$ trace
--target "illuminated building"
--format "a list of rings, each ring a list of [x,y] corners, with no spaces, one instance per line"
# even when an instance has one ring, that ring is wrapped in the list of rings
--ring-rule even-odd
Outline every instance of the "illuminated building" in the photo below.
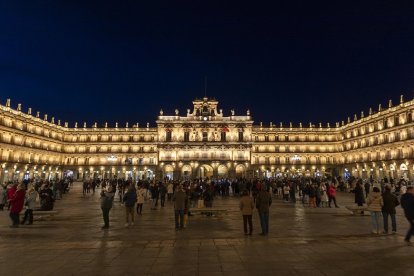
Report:
[[[41,118],[38,111],[33,117],[30,107],[26,114],[19,103],[16,109],[11,108],[10,100],[0,107],[0,129],[1,161],[0,180],[62,177],[65,173],[72,172],[75,178],[106,177],[159,178],[166,177],[177,179],[200,177],[268,177],[297,174],[313,176],[318,174],[349,175],[366,178],[371,176],[376,179],[384,177],[398,178],[402,176],[412,179],[414,139],[414,100],[404,102],[401,95],[400,104],[393,106],[390,101],[387,109],[370,110],[365,117],[363,111],[360,116],[334,125],[310,124],[297,125],[278,123],[265,126],[261,123],[255,125],[249,110],[243,115],[236,115],[233,109],[227,117],[218,106],[218,101],[206,98],[193,100],[193,106],[182,117],[177,109],[173,115],[165,115],[160,111],[155,127],[124,124],[110,127],[105,123],[89,125],[77,123],[71,127],[45,115]]]

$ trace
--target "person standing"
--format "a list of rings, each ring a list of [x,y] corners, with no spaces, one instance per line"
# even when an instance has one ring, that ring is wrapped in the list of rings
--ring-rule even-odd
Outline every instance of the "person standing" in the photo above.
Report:
[[[337,206],[336,197],[336,190],[333,182],[332,182],[329,187],[328,193],[329,197],[329,206],[331,209],[331,202],[333,201],[335,205],[336,208],[339,208],[338,204]]]
[[[142,208],[145,201],[145,196],[146,192],[144,188],[143,188],[142,185],[138,186],[137,197],[137,214],[142,215]]]
[[[26,193],[26,199],[25,197],[26,203],[27,209],[26,209],[23,220],[22,219],[21,224],[25,225],[26,220],[28,220],[28,224],[30,225],[33,224],[33,208],[34,210],[37,194],[32,184],[28,184],[28,189]]]
[[[363,206],[363,205],[365,202],[364,191],[362,185],[363,184],[359,181],[356,183],[356,187],[354,189],[355,198],[355,202],[357,205],[358,206]],[[361,214],[364,214],[364,212],[362,209]]]
[[[378,187],[374,187],[372,193],[370,193],[367,199],[367,203],[368,211],[370,211],[371,215],[372,227],[372,233],[375,234],[379,234],[380,232],[380,217],[383,204],[383,200],[381,195],[380,190]]]
[[[172,182],[169,182],[168,186],[167,187],[167,197],[168,201],[171,201],[172,200],[172,196],[174,191],[174,186]]]
[[[0,210],[3,211],[7,201],[7,192],[6,185],[0,184]]]
[[[126,186],[127,190],[124,194],[123,197],[123,202],[125,206],[126,214],[126,220],[125,227],[129,226],[134,225],[134,214],[135,204],[137,200],[137,196],[135,188],[133,184],[132,183]]]
[[[391,188],[388,184],[387,186],[386,184],[384,193],[382,194],[383,202],[382,212],[384,225],[384,234],[388,234],[388,216],[392,217],[391,218],[392,228],[392,234],[396,234],[397,229],[396,222],[396,212],[395,207],[399,205],[399,203],[398,199],[395,195],[391,193]]]
[[[256,199],[256,207],[258,211],[261,225],[262,233],[259,234],[263,236],[268,235],[269,229],[269,208],[272,204],[272,200],[270,194],[265,190],[263,186],[260,186],[259,190],[260,189]]]
[[[409,230],[408,230],[404,240],[405,241],[407,245],[411,245],[411,241],[410,240],[412,235],[414,235],[414,187],[410,186],[407,189],[406,193],[401,197],[401,205],[404,210],[404,214],[410,225]]]
[[[159,185],[159,189],[160,197],[161,207],[164,207],[165,205],[166,196],[167,192],[167,189],[164,183],[160,182]]]
[[[243,219],[244,234],[247,235],[252,235],[253,230],[252,217],[254,207],[254,203],[252,198],[249,195],[247,190],[242,191],[242,195],[239,206],[242,213]]]
[[[17,186],[16,191],[12,197],[8,200],[10,205],[10,211],[9,215],[12,221],[12,225],[9,227],[14,228],[20,227],[19,226],[19,215],[23,208],[24,204],[25,197],[25,193],[24,184],[22,183]]]
[[[102,229],[108,229],[109,227],[109,212],[112,207],[115,193],[112,191],[112,187],[110,184],[106,189],[102,189],[101,194],[101,199],[100,197],[102,213],[103,214],[104,226],[102,226]]]
[[[187,200],[187,196],[184,190],[183,185],[179,185],[178,189],[179,190],[175,192],[173,200],[174,201],[175,219],[175,229],[178,230],[182,230],[184,227],[184,212],[186,205]]]

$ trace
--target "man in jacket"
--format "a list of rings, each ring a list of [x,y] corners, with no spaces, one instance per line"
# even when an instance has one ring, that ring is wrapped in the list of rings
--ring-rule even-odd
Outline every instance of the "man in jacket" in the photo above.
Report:
[[[103,225],[102,229],[108,229],[109,227],[109,212],[112,207],[113,200],[115,195],[112,189],[111,185],[108,185],[106,189],[102,189],[101,196],[100,201],[101,199],[101,206],[103,217],[104,223],[104,227]]]
[[[127,227],[131,225],[134,225],[134,210],[135,204],[137,200],[137,196],[135,187],[133,183],[130,183],[127,187],[127,191],[124,195],[123,197],[123,201],[125,206],[126,214],[126,220],[125,227]],[[131,220],[129,220],[129,217],[131,217]]]
[[[396,212],[395,207],[399,205],[399,202],[396,196],[391,193],[391,186],[386,184],[384,193],[382,194],[383,202],[382,212],[383,218],[384,230],[383,234],[388,234],[388,216],[392,217],[391,218],[392,226],[392,233],[395,234],[397,230],[396,229]]]
[[[401,198],[401,205],[404,210],[404,213],[410,225],[410,227],[408,231],[404,240],[405,241],[407,245],[412,245],[411,244],[410,240],[412,235],[414,235],[414,187],[408,187],[406,192]]]
[[[184,212],[186,205],[187,200],[187,196],[182,185],[180,185],[174,196],[173,200],[174,200],[175,220],[175,229],[178,230],[182,230],[184,227]]]
[[[252,235],[253,229],[252,220],[252,216],[254,207],[254,203],[252,198],[249,195],[247,190],[242,191],[242,196],[240,202],[239,207],[242,213],[243,218],[244,234],[247,235]],[[247,226],[247,224],[249,227],[249,232]]]
[[[259,234],[263,236],[268,235],[269,227],[269,208],[272,203],[272,200],[270,194],[266,191],[262,185],[260,185],[259,192],[256,199],[256,207],[258,211],[261,225],[262,233]]]

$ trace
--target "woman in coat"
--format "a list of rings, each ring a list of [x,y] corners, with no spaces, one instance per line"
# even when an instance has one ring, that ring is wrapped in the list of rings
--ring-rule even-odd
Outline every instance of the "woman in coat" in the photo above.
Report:
[[[369,193],[367,200],[368,211],[372,212],[371,213],[372,229],[372,233],[375,234],[379,234],[380,232],[380,218],[383,205],[383,199],[381,195],[380,190],[378,187],[374,187],[372,193]]]
[[[239,206],[242,213],[243,217],[244,235],[252,235],[253,229],[252,220],[252,216],[254,207],[254,203],[252,198],[249,195],[247,190],[242,191],[242,195]],[[249,225],[249,229],[248,230],[247,225]]]
[[[26,193],[26,197],[25,197],[27,209],[26,209],[23,220],[22,220],[21,224],[25,224],[25,223],[28,218],[28,223],[29,225],[33,224],[33,208],[34,210],[37,194],[32,184],[30,184]]]
[[[24,184],[19,184],[17,187],[16,191],[12,197],[8,200],[10,204],[10,213],[9,215],[12,221],[12,225],[10,227],[14,228],[19,227],[19,215],[23,208],[25,197],[25,193]]]
[[[146,192],[144,188],[140,185],[139,187],[138,185],[137,196],[137,206],[136,208],[137,214],[142,215],[142,208],[145,200],[145,196]]]

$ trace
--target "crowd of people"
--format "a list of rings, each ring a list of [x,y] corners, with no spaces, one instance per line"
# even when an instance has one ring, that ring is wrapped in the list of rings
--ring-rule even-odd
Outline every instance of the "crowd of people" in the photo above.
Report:
[[[54,207],[55,200],[60,200],[63,194],[69,191],[70,186],[73,181],[74,180],[66,178],[48,181],[41,180],[37,181],[31,180],[26,180],[22,182],[12,181],[0,185],[0,211],[4,211],[5,207],[9,211],[9,215],[12,223],[9,227],[16,228],[20,226],[18,225],[27,223],[29,225],[33,224],[33,210],[44,211],[51,211]],[[26,205],[26,209],[22,220],[20,222],[20,215]]]
[[[403,179],[396,183],[385,178],[377,182],[370,179],[364,180],[352,177],[345,180],[338,178],[282,177],[268,179],[197,179],[182,181],[173,181],[166,179],[159,181],[142,180],[135,182],[130,179],[88,179],[83,182],[83,195],[94,194],[97,187],[101,187],[100,201],[104,223],[102,229],[109,229],[109,214],[116,196],[125,207],[125,227],[134,225],[136,215],[141,216],[145,200],[150,200],[151,211],[165,207],[166,201],[173,202],[175,217],[175,224],[176,230],[183,230],[193,208],[212,208],[214,200],[218,197],[226,198],[232,196],[240,198],[240,209],[243,219],[243,228],[245,235],[253,234],[252,216],[255,208],[258,212],[261,228],[261,235],[267,235],[269,231],[269,210],[272,203],[272,199],[276,198],[287,203],[300,203],[310,208],[340,208],[336,199],[337,189],[355,194],[355,203],[359,206],[366,206],[371,215],[372,232],[376,234],[389,234],[388,220],[391,219],[391,233],[397,233],[396,214],[396,207],[401,203],[406,217],[411,225],[405,240],[410,245],[410,239],[414,232],[414,190],[410,184]],[[73,179],[66,178],[61,180],[49,181],[38,181],[10,182],[0,186],[0,210],[9,209],[12,222],[11,227],[17,227],[21,224],[33,224],[33,210],[47,211],[53,210],[55,201],[61,199],[63,194],[69,191]],[[25,205],[26,209],[21,222],[20,215]],[[383,229],[381,231],[381,216]],[[211,216],[211,212],[204,213]]]

